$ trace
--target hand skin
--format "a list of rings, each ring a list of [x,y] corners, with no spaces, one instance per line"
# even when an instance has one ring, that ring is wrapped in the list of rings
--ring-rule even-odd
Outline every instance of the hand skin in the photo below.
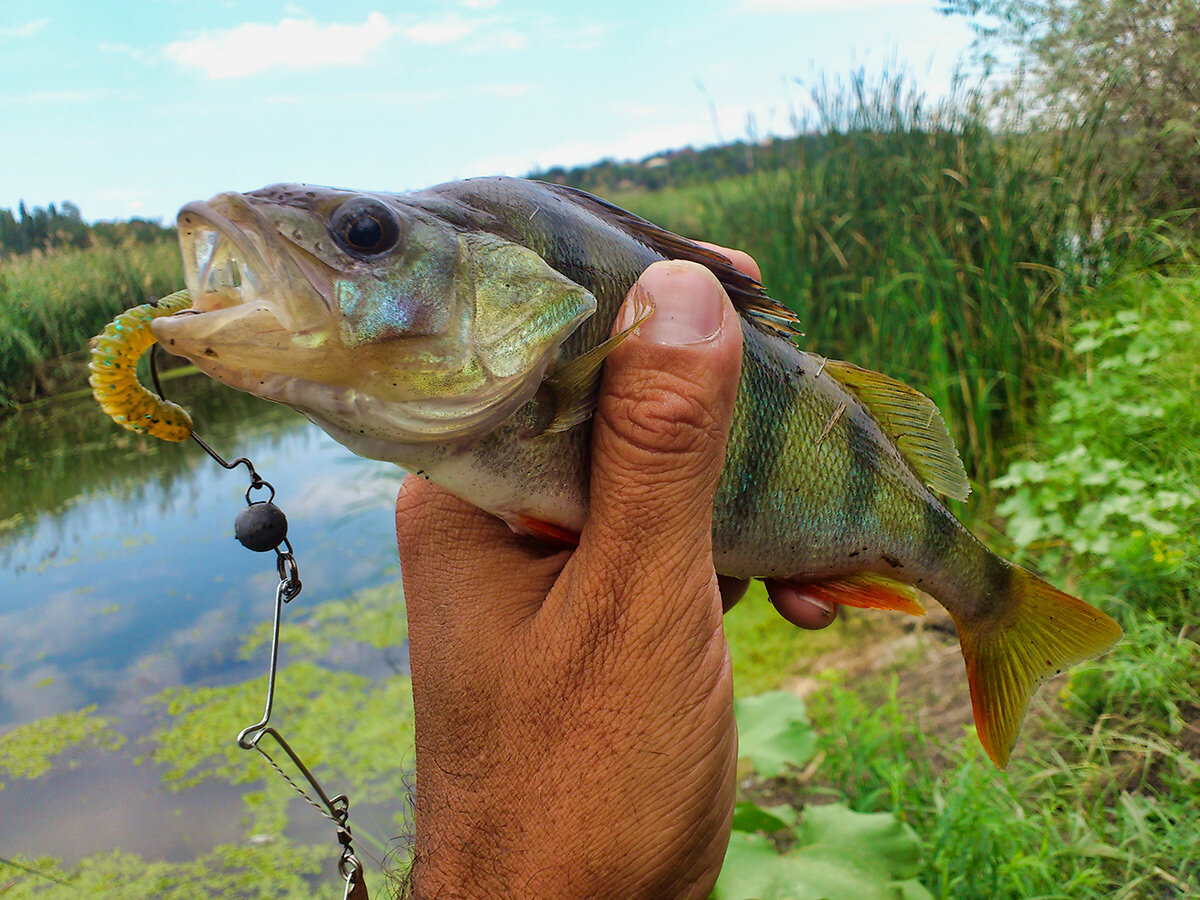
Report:
[[[504,523],[418,478],[406,479],[397,502],[397,529],[408,615],[416,736],[416,837],[410,887],[412,898],[707,898],[717,877],[729,839],[737,755],[730,662],[721,615],[744,592],[746,583],[716,577],[711,556],[711,510],[729,427],[741,362],[741,331],[737,315],[715,277],[702,266],[674,261],[651,265],[629,296],[653,303],[654,313],[608,358],[594,422],[590,512],[577,549],[555,551],[513,534]],[[835,613],[807,602],[801,587],[771,582],[768,593],[783,616],[801,627],[823,627]],[[757,278],[757,267],[746,254],[716,248]],[[630,299],[614,331],[633,319]]]

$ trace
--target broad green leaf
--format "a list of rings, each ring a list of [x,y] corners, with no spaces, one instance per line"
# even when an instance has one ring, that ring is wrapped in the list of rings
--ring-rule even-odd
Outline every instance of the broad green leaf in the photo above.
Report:
[[[742,801],[735,806],[732,826],[733,830],[751,833],[772,833],[795,826],[797,818],[797,810],[788,804],[765,808],[748,801]]]
[[[891,813],[859,814],[839,804],[807,808],[796,831],[800,844],[781,855],[766,837],[736,831],[731,837],[725,863],[713,893],[714,900],[932,900],[932,895],[914,879],[920,866],[918,838]]]
[[[809,724],[803,700],[794,694],[784,691],[774,691],[735,701],[735,716],[737,720],[739,736],[739,755],[750,760],[762,777],[777,777],[788,766],[801,766],[811,758],[816,749],[816,736]]]

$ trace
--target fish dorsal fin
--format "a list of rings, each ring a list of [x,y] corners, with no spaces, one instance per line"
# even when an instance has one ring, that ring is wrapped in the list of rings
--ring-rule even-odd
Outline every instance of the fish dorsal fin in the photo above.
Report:
[[[714,273],[725,289],[736,309],[750,321],[763,330],[789,338],[803,336],[796,313],[768,295],[760,282],[739,270],[725,257],[715,251],[666,230],[632,213],[591,194],[568,186],[546,183],[547,188],[566,197],[611,225],[624,231],[666,258],[687,260],[706,266]]]
[[[964,468],[943,418],[932,400],[910,386],[881,374],[843,361],[826,360],[824,371],[854,394],[875,418],[895,443],[905,460],[928,487],[952,499],[965,500],[971,491]]]

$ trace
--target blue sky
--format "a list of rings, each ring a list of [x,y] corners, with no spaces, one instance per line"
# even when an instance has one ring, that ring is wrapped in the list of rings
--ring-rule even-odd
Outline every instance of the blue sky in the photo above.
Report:
[[[843,75],[859,65],[877,70],[895,58],[905,62],[930,93],[942,93],[971,37],[966,22],[938,15],[935,0],[621,0],[403,0],[360,0],[300,5],[272,0],[41,0],[37,3],[0,1],[0,208],[72,200],[89,220],[143,216],[170,221],[181,204],[225,190],[249,190],[277,181],[302,181],[356,188],[401,191],[474,174],[524,174],[537,167],[584,164],[604,157],[637,158],[664,149],[745,137],[751,124],[758,135],[790,133],[793,114],[804,110],[809,91],[822,74]]]

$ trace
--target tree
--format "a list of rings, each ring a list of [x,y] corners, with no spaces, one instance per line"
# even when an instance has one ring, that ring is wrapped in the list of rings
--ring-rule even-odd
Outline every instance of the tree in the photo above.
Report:
[[[941,0],[943,12],[972,17],[984,57],[993,61],[1006,50],[1015,52],[1020,71],[1009,85],[1041,124],[1055,125],[1088,123],[1100,128],[1111,141],[1101,164],[1111,173],[1124,174],[1146,211],[1157,215],[1200,205],[1200,4],[1193,0]]]

